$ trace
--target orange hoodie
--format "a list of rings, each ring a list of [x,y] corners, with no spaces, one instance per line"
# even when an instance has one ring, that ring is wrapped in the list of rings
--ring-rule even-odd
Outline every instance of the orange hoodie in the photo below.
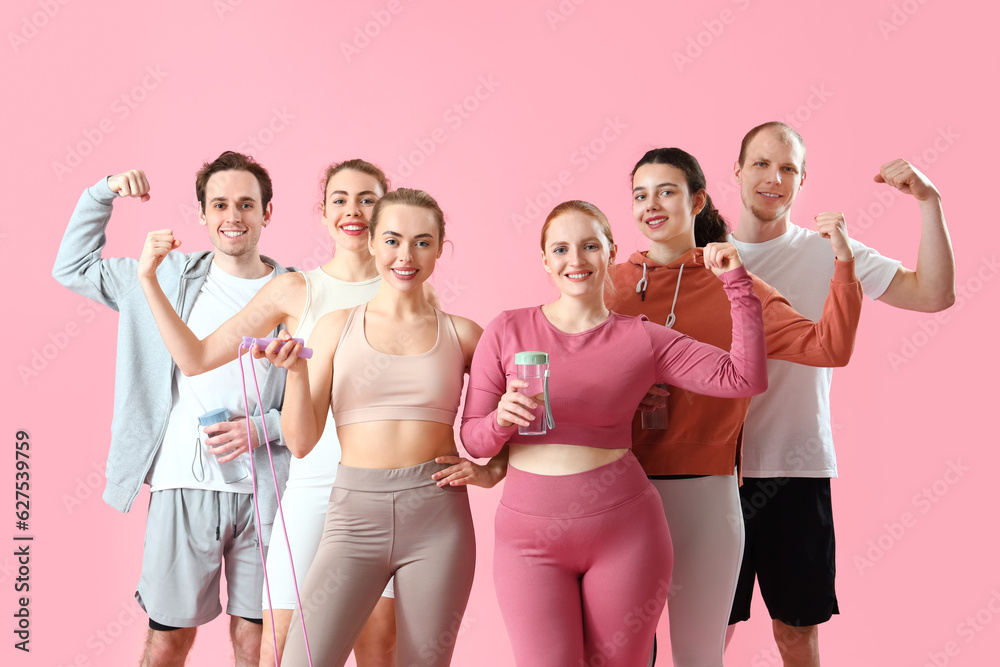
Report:
[[[616,265],[613,276],[614,291],[605,295],[609,309],[628,315],[645,314],[652,322],[664,324],[672,310],[676,318],[672,329],[728,351],[732,343],[730,305],[720,281],[703,263],[703,248],[695,248],[667,265],[658,264],[639,252],[633,253],[628,262]],[[669,428],[665,430],[643,430],[638,412],[632,422],[633,451],[648,475],[731,475],[739,457],[741,432],[751,398],[733,399],[713,398],[671,387],[668,399]],[[813,366],[834,367],[847,365],[852,352],[862,304],[862,289],[854,271],[854,261],[835,261],[835,271],[821,319],[815,323],[798,313],[776,289],[752,275],[754,288],[762,304],[768,358]]]

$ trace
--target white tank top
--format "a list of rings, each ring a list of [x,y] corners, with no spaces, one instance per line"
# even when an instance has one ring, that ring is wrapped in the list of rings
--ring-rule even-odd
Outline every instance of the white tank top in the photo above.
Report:
[[[377,292],[381,281],[380,275],[363,282],[346,282],[330,276],[320,268],[302,274],[306,283],[306,298],[304,310],[299,320],[299,327],[293,335],[308,341],[316,322],[323,316],[334,311],[353,307],[371,300]],[[291,458],[287,488],[302,487],[330,487],[333,483],[341,456],[341,449],[332,415],[329,411],[323,435],[312,451],[305,458]]]

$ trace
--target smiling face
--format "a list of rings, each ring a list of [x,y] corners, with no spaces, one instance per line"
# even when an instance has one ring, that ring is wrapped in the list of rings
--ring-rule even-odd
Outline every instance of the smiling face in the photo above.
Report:
[[[260,185],[255,175],[243,170],[218,171],[210,177],[205,186],[205,207],[200,213],[200,224],[207,227],[213,244],[219,253],[234,258],[243,258],[249,255],[255,255],[261,231],[270,221],[272,207],[270,201],[266,207],[262,206]]]
[[[354,251],[359,251],[366,247],[369,234],[368,226],[372,211],[376,202],[384,193],[376,178],[368,174],[350,169],[345,169],[335,174],[327,181],[322,220],[338,247]]]
[[[782,220],[787,222],[794,199],[805,179],[803,146],[795,139],[778,130],[768,129],[759,132],[747,146],[744,163],[735,165],[735,176],[741,187],[741,197],[744,209],[752,214],[757,221],[764,223]]]
[[[641,232],[654,243],[672,246],[683,246],[684,250],[695,246],[694,219],[706,204],[704,190],[691,194],[683,171],[671,165],[663,164],[645,164],[637,169],[633,177],[633,214]]]
[[[442,246],[439,239],[439,226],[432,211],[421,207],[402,204],[393,204],[381,209],[377,224],[369,241],[369,248],[375,259],[376,267],[384,282],[404,292],[419,288],[429,278],[442,251]]]
[[[578,210],[570,210],[549,221],[543,243],[542,259],[545,268],[562,294],[568,296],[603,295],[605,279],[610,265],[614,260],[615,250],[599,223],[593,216]]]

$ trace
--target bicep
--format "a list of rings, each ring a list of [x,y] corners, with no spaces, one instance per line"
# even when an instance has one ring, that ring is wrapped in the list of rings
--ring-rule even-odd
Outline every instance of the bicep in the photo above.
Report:
[[[920,306],[922,301],[916,272],[899,265],[887,288],[877,299],[893,307],[911,310],[923,310]]]

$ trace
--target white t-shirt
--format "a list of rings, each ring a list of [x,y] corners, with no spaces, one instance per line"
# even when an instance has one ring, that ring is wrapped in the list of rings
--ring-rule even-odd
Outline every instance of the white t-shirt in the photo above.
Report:
[[[830,406],[831,368],[815,368],[784,361],[768,360],[768,391],[752,399],[744,426],[742,472],[747,477],[796,477],[827,478],[838,476],[832,436]],[[835,255],[829,241],[813,231],[790,224],[788,230],[779,237],[760,243],[743,243],[730,236],[728,240],[736,246],[747,269],[778,290],[798,312],[814,321],[820,319],[833,275]],[[877,252],[852,239],[856,270],[865,294],[874,300],[882,295],[895,275],[900,262],[882,256]]]
[[[164,438],[147,476],[152,491],[179,488],[187,488],[244,493],[252,493],[252,484],[249,474],[249,453],[244,453],[235,460],[245,467],[246,477],[241,481],[226,484],[216,457],[210,453],[204,442],[207,437],[198,422],[199,416],[220,408],[228,408],[231,419],[246,416],[239,359],[200,375],[187,377],[175,368],[172,389],[172,406]],[[193,333],[200,338],[206,337],[243,308],[250,300],[274,275],[274,271],[261,279],[245,279],[232,276],[216,266],[214,262],[197,297],[187,322]],[[252,415],[258,405],[252,382],[252,371],[247,367],[249,411]],[[268,361],[254,360],[258,379],[267,372]],[[243,363],[249,364],[250,356],[245,354]],[[149,344],[164,344],[159,339]]]

